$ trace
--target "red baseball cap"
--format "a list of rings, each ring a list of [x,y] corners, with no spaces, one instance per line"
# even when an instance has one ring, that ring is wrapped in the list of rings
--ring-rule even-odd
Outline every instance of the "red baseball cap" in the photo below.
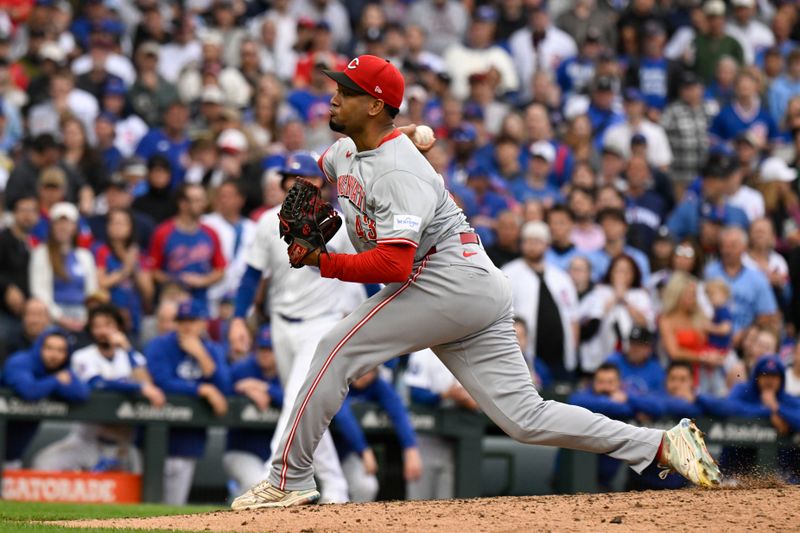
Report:
[[[341,85],[357,93],[370,95],[377,99],[383,100],[388,106],[399,109],[402,103],[404,91],[404,79],[399,70],[388,60],[372,55],[361,55],[351,60],[342,72],[337,71],[325,70],[326,75]]]

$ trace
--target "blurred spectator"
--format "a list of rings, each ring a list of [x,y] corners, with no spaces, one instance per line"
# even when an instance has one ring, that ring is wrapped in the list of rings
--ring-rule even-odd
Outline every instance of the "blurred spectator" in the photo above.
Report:
[[[626,237],[628,230],[628,224],[623,210],[614,208],[605,208],[598,214],[597,219],[603,231],[604,237],[604,243],[603,247],[589,254],[588,258],[592,266],[592,275],[595,282],[606,276],[609,266],[614,259],[624,255],[636,261],[638,273],[641,278],[641,283],[646,284],[649,278],[649,258],[641,251],[626,244]]]
[[[661,118],[661,122],[669,141],[674,157],[671,168],[673,178],[677,180],[676,187],[681,184],[681,190],[675,195],[679,198],[684,187],[696,177],[705,159],[709,143],[706,133],[708,129],[709,119],[703,103],[703,86],[700,79],[693,72],[684,72],[678,81],[679,89],[679,98],[667,106]]]
[[[666,30],[661,23],[654,21],[648,21],[643,28],[643,33],[641,37],[641,56],[631,61],[626,70],[626,85],[631,88],[638,88],[646,105],[649,117],[658,117],[666,105],[668,99],[674,96],[674,83],[682,69],[681,65],[666,58],[664,54],[664,49],[666,41]]]
[[[19,335],[14,336],[6,339],[6,345],[7,355],[12,355],[17,351],[29,349],[40,335],[51,325],[51,319],[47,305],[44,302],[32,297],[25,300],[21,316],[21,329]]]
[[[352,381],[348,398],[349,402],[366,401],[377,403],[389,416],[401,446],[403,458],[403,476],[407,483],[420,479],[424,470],[417,442],[416,434],[411,424],[408,413],[397,393],[390,384],[378,375],[376,368]],[[375,475],[377,467],[373,457],[369,458],[371,451],[357,421],[348,408],[337,412],[333,420],[338,434],[337,446],[341,459],[343,470],[347,479],[351,501],[356,502],[375,501],[379,488],[378,481]]]
[[[318,22],[323,21],[329,25],[331,33],[335,40],[335,47],[343,49],[350,43],[351,37],[351,31],[347,12],[343,4],[338,0],[297,0],[290,3],[290,13],[297,18],[306,17]],[[464,32],[462,27],[459,35]],[[444,3],[438,0],[434,0],[440,3]]]
[[[562,270],[567,271],[573,258],[580,254],[572,240],[572,234],[574,218],[570,209],[563,205],[557,204],[547,211],[546,220],[549,227],[551,238],[550,245],[545,253],[545,258],[546,262],[555,266]]]
[[[725,399],[703,398],[703,408],[711,416],[755,418],[768,420],[781,436],[800,430],[800,399],[786,394],[784,377],[785,367],[777,356],[764,356],[759,359],[748,382],[737,384]]]
[[[625,121],[611,125],[603,132],[604,138],[603,145],[608,146],[615,143],[624,154],[629,153],[631,141],[637,133],[645,137],[647,147],[647,159],[650,164],[662,170],[667,170],[672,162],[672,154],[668,140],[663,128],[647,119],[645,114],[646,108],[643,94],[639,89],[630,87],[624,90],[624,99]]]
[[[147,268],[147,259],[136,240],[134,218],[130,211],[122,208],[112,208],[106,217],[106,241],[95,252],[99,289],[110,291],[110,302],[118,307],[125,320],[123,331],[129,331],[135,344],[137,342],[144,314],[150,308],[154,292],[153,280]]]
[[[408,13],[408,22],[422,30],[426,41],[426,48],[431,52],[438,55],[443,55],[447,47],[460,41],[465,33],[469,23],[469,16],[462,3],[455,0],[420,0],[412,5]]]
[[[456,98],[463,99],[467,97],[469,93],[468,81],[471,75],[493,71],[491,75],[497,77],[496,92],[500,95],[517,91],[519,87],[519,80],[511,57],[507,51],[494,43],[494,37],[497,18],[497,13],[494,7],[487,5],[476,8],[472,21],[466,33],[466,40],[462,43],[453,43],[444,50],[444,58],[447,70],[452,79],[451,88],[453,94]]]
[[[624,390],[641,395],[659,393],[663,390],[665,374],[663,369],[654,350],[655,334],[648,329],[636,326],[632,328],[626,342],[622,342],[622,350],[616,352],[609,357],[607,362],[616,366],[619,370]]]
[[[104,194],[97,201],[98,206],[95,210],[95,214],[88,218],[87,222],[93,237],[100,243],[107,241],[107,227],[108,213],[113,210],[131,210],[133,199],[131,192],[131,187],[122,174],[117,173],[112,175]],[[148,249],[151,237],[156,225],[150,216],[137,211],[131,211],[133,222],[133,237],[138,244],[140,249]],[[147,170],[143,162],[139,161],[134,164]],[[128,161],[126,169],[130,172],[133,165]]]
[[[765,213],[764,199],[761,193],[757,190],[745,184],[746,175],[750,170],[742,167],[741,162],[737,157],[733,171],[732,171],[727,180],[726,194],[729,204],[742,210],[747,216],[750,223],[759,218],[763,217]]]
[[[163,392],[153,384],[146,367],[146,359],[131,344],[124,332],[125,326],[122,316],[114,306],[101,305],[90,312],[87,328],[93,343],[73,353],[69,365],[76,378],[87,385],[92,390],[103,390],[114,391],[129,395],[140,394],[155,407],[164,406],[166,399]],[[39,450],[33,461],[33,468],[37,470],[54,471],[89,471],[122,470],[141,472],[141,458],[134,445],[136,432],[134,427],[128,425],[94,424],[75,423],[67,436]]]
[[[222,347],[204,338],[208,316],[204,305],[197,301],[188,300],[181,303],[177,312],[177,331],[156,337],[145,347],[145,356],[155,385],[168,394],[180,394],[199,397],[208,402],[215,416],[224,416],[229,408],[225,396],[231,392],[230,374]],[[173,505],[184,505],[188,498],[197,458],[203,457],[206,441],[206,428],[172,428],[169,433],[168,457],[164,466],[164,502]]]
[[[43,134],[29,140],[21,161],[15,165],[9,177],[5,190],[5,205],[10,208],[18,197],[36,195],[38,180],[43,169],[53,166],[64,166],[61,160],[62,154],[60,145],[51,134]],[[66,198],[72,201],[77,201],[81,190],[85,185],[82,179],[72,171],[67,170]]]
[[[572,214],[574,224],[571,230],[570,240],[581,253],[589,253],[601,249],[605,243],[605,238],[602,229],[595,222],[595,193],[593,189],[575,187],[570,190],[567,200],[568,207]]]
[[[659,323],[660,338],[665,354],[673,361],[683,361],[692,364],[694,386],[700,392],[716,395],[723,394],[726,388],[724,371],[721,367],[725,364],[726,355],[708,346],[704,328],[708,320],[698,306],[697,281],[693,276],[682,272],[676,272],[670,278],[662,294],[663,307]]]
[[[731,309],[731,295],[730,288],[725,281],[718,279],[710,279],[705,282],[705,292],[709,302],[713,309],[713,314],[710,323],[706,323],[704,328],[708,336],[708,341],[709,347],[724,355],[732,348],[733,327]]]
[[[523,347],[523,352],[536,354],[537,358],[546,364],[555,379],[565,380],[576,366],[576,345],[578,333],[577,313],[578,301],[574,285],[568,275],[558,267],[546,263],[545,254],[550,243],[550,230],[544,222],[527,222],[521,230],[521,245],[522,257],[507,264],[503,269],[511,284],[514,312],[528,321],[528,345]]]
[[[230,370],[232,386],[235,393],[248,398],[260,412],[270,408],[282,408],[283,392],[278,374],[269,326],[262,326],[259,332],[254,353],[232,365]],[[270,452],[268,445],[273,436],[273,430],[237,429],[228,429],[225,452],[221,461],[227,475],[235,484],[237,495],[261,481],[265,462],[269,460]]]
[[[148,126],[141,117],[134,113],[129,103],[127,90],[123,83],[117,80],[112,80],[104,86],[101,99],[101,108],[103,112],[100,116],[107,116],[106,120],[116,119],[113,121],[115,134],[114,145],[123,157],[128,157],[132,156],[138,143],[148,130]],[[114,171],[118,169],[109,167],[109,171]]]
[[[71,169],[85,182],[90,186],[95,195],[101,193],[105,188],[109,175],[108,171],[101,156],[90,144],[84,125],[76,117],[66,116],[61,120],[60,129],[63,140],[64,148],[63,162]]]
[[[163,155],[157,154],[150,157],[147,164],[147,175],[144,192],[137,196],[132,205],[133,210],[143,215],[150,216],[157,223],[163,223],[177,212],[170,184],[171,180],[171,165],[169,159]]]
[[[311,70],[309,83],[305,86],[289,93],[286,100],[294,109],[299,117],[307,122],[318,116],[327,114],[333,92],[330,78],[324,74],[324,70],[335,70],[335,65],[330,57],[324,54],[318,54],[314,60],[314,64]]]
[[[789,239],[793,244],[798,241],[793,240],[797,228],[800,203],[797,194],[793,189],[793,184],[797,178],[797,170],[778,158],[771,157],[764,160],[760,167],[758,189],[763,195],[766,213],[772,222],[774,230],[781,243],[784,239]]]
[[[578,49],[575,41],[572,36],[552,24],[548,10],[547,0],[540,0],[531,4],[527,26],[513,33],[509,39],[509,46],[520,80],[520,85],[526,96],[532,96],[528,93],[534,75],[539,69],[553,74],[563,60],[577,55]]]
[[[158,62],[158,72],[167,83],[174,84],[184,67],[194,62],[199,62],[202,54],[200,42],[195,35],[196,25],[193,17],[189,15],[183,15],[176,20],[173,30],[172,40],[161,44],[160,51],[163,56],[170,59]]]
[[[94,135],[96,140],[95,151],[98,155],[102,164],[109,174],[117,171],[122,162],[122,154],[115,145],[116,137],[116,133],[115,129],[118,121],[117,117],[107,112],[103,112],[98,115],[94,125]]]
[[[658,230],[662,225],[668,212],[662,197],[653,188],[653,180],[651,172],[646,160],[640,156],[632,156],[625,171],[627,186],[625,197],[625,217],[629,224],[628,239],[632,246],[645,253],[649,252]]]
[[[200,186],[195,184],[182,184],[175,193],[178,211],[175,217],[161,224],[156,230],[151,243],[150,254],[154,278],[159,285],[170,283],[178,283],[190,293],[193,300],[207,309],[208,303],[208,288],[222,280],[226,263],[216,231],[200,222],[207,205],[206,191]]]
[[[75,87],[75,82],[73,74],[64,68],[51,75],[47,100],[31,108],[28,115],[28,130],[30,135],[34,137],[45,133],[56,135],[59,131],[59,122],[63,114],[71,113],[79,119],[87,131],[91,131],[93,127],[95,118],[99,110],[98,102],[94,96],[87,92]]]
[[[531,199],[540,201],[546,209],[563,200],[558,189],[549,183],[549,178],[556,159],[556,149],[548,140],[541,140],[534,143],[530,147],[531,158],[529,162],[528,170],[524,179],[518,179],[511,183],[509,188],[517,201],[523,203]]]
[[[731,289],[734,302],[732,306],[734,329],[734,345],[738,346],[741,341],[742,330],[753,323],[774,327],[778,318],[776,301],[768,280],[765,275],[758,270],[746,266],[743,262],[743,256],[747,248],[748,240],[746,233],[740,227],[726,227],[720,236],[720,260],[712,262],[705,268],[704,275],[705,279],[720,278],[727,282]]]
[[[590,96],[591,100],[586,113],[590,120],[596,147],[604,146],[603,141],[609,127],[625,120],[624,116],[617,109],[615,103],[617,81],[608,76],[604,75],[595,78],[590,91]],[[627,153],[627,146],[623,147],[626,151],[622,153]]]
[[[69,368],[71,349],[67,333],[59,329],[52,328],[47,330],[38,337],[34,345],[29,349],[17,352],[5,362],[1,376],[3,385],[8,387],[23,400],[33,402],[51,397],[77,403],[86,401],[90,393],[89,387]],[[38,421],[10,422],[7,434],[14,437],[8,439],[5,459],[5,467],[20,468],[22,456],[35,434],[38,427]]]
[[[760,81],[750,70],[741,70],[735,80],[733,100],[722,108],[709,127],[709,133],[712,142],[729,142],[734,140],[736,136],[745,131],[753,132],[759,146],[763,147],[775,141],[778,136],[777,126],[765,106],[762,106],[759,96]]]
[[[641,273],[635,261],[625,254],[614,257],[602,282],[597,284],[581,303],[579,311],[580,331],[579,368],[584,372],[592,373],[624,339],[628,338],[634,326],[654,328],[655,312],[650,295],[642,288]]]
[[[158,44],[152,41],[141,44],[135,53],[136,73],[136,80],[130,87],[129,98],[134,112],[145,120],[151,127],[163,124],[168,127],[165,116],[178,97],[174,86],[161,77],[158,71],[158,66],[161,50]]]
[[[749,234],[749,247],[743,258],[743,265],[758,270],[766,276],[781,310],[786,312],[788,303],[791,297],[792,288],[789,282],[789,268],[785,258],[775,250],[776,242],[776,236],[771,221],[766,218],[760,218],[752,222]]]
[[[84,303],[86,297],[95,293],[98,289],[95,262],[91,253],[84,249],[76,247],[78,231],[79,214],[77,208],[72,204],[61,202],[52,207],[49,214],[51,221],[47,241],[39,245],[32,251],[29,265],[30,295],[45,302],[55,323],[71,332],[76,333],[82,331],[86,324],[87,313]]]
[[[32,245],[31,240],[31,232],[38,218],[38,203],[35,197],[20,197],[12,206],[13,219],[11,224],[0,232],[0,292],[2,299],[0,306],[0,363],[11,353],[8,349],[14,344],[14,339],[22,334],[22,317],[26,302],[30,295],[29,290],[28,267]]]
[[[586,28],[585,37],[581,42],[578,54],[561,62],[556,71],[556,78],[562,93],[562,97],[565,101],[574,95],[582,95],[588,90],[594,78],[596,61],[602,50],[601,37],[600,31],[595,27]]]
[[[690,60],[693,65],[693,70],[707,83],[712,82],[712,76],[716,72],[718,64],[723,56],[731,56],[739,66],[745,63],[745,56],[742,47],[737,40],[726,33],[725,4],[722,0],[709,0],[703,6],[703,11],[705,15],[705,23],[696,36],[692,47],[694,51]]]
[[[757,14],[756,0],[732,0],[733,17],[726,25],[727,34],[736,38],[744,50],[745,61],[748,65],[753,63],[757,55],[775,43],[775,38],[771,30],[762,22],[756,18]]]
[[[557,17],[556,25],[570,35],[578,42],[585,42],[591,29],[595,29],[600,37],[600,41],[603,47],[608,50],[616,50],[617,33],[615,25],[615,16],[612,10],[600,5],[594,0],[577,0],[571,9],[567,9]]]
[[[221,299],[228,294],[234,294],[238,288],[247,265],[245,261],[245,251],[249,249],[254,241],[256,228],[255,222],[242,216],[245,199],[239,184],[236,180],[226,180],[215,190],[214,205],[214,211],[201,218],[202,223],[215,231],[218,237],[226,264],[224,278],[218,283],[209,288],[208,295],[213,310],[217,308]]]
[[[520,231],[520,218],[514,211],[509,210],[501,212],[497,215],[495,229],[496,238],[493,244],[486,248],[486,252],[496,267],[500,268],[509,262],[519,257],[520,253],[519,247]]]
[[[782,124],[789,101],[800,93],[800,49],[794,49],[789,54],[787,58],[787,68],[785,73],[770,84],[767,96],[767,104],[773,121],[777,124]]]
[[[185,164],[184,159],[188,150],[190,142],[186,134],[189,116],[187,106],[177,101],[172,101],[166,108],[163,115],[163,128],[152,127],[140,141],[134,154],[150,162],[153,155],[163,155],[170,162],[171,178],[170,184],[179,182],[183,179],[185,171]],[[145,117],[148,124],[159,124],[161,120],[150,120]]]
[[[692,195],[683,199],[669,217],[667,223],[670,233],[677,239],[688,237],[699,238],[704,220],[709,220],[727,225],[732,224],[747,228],[749,224],[746,214],[738,208],[730,205],[725,195],[726,191],[726,180],[734,170],[733,162],[729,156],[719,153],[712,153],[704,165],[701,172],[702,181],[700,196]]]
[[[403,375],[404,383],[408,387],[411,404],[433,407],[445,407],[453,405],[474,411],[478,408],[476,403],[442,362],[429,348],[410,354],[407,371]],[[446,439],[433,435],[422,433],[417,435],[418,449],[424,465],[421,477],[406,483],[406,497],[410,500],[446,499],[453,497],[455,486],[455,451],[453,445]]]

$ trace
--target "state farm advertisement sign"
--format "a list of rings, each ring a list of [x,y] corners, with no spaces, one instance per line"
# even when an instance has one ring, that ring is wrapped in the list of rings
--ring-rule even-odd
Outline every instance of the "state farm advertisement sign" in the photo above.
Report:
[[[50,472],[26,470],[5,470],[2,476],[2,498],[8,500],[50,502],[111,503],[137,503],[141,501],[141,475],[117,472],[111,473],[59,472]]]

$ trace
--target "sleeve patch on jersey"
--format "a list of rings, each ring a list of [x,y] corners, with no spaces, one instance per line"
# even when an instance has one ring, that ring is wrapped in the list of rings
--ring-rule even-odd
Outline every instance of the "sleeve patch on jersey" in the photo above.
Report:
[[[394,215],[394,223],[393,230],[407,230],[417,232],[419,232],[421,225],[421,217],[416,216],[412,215]]]

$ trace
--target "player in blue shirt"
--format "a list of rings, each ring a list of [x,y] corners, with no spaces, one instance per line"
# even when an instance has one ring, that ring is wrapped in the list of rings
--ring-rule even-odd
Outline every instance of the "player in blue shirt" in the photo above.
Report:
[[[32,402],[51,397],[72,402],[82,402],[88,399],[90,392],[89,386],[80,380],[69,367],[71,349],[67,333],[57,328],[51,328],[41,334],[30,349],[15,353],[4,363],[0,383],[12,389],[15,394],[25,401]],[[39,421],[10,422],[8,429],[8,435],[13,437],[8,439],[5,460],[21,465],[21,457],[37,430]]]
[[[149,160],[154,155],[159,154],[164,156],[169,160],[172,173],[172,187],[176,186],[182,182],[186,171],[185,163],[191,143],[186,130],[189,118],[188,110],[185,104],[177,100],[169,105],[164,114],[164,125],[160,128],[153,128],[147,132],[136,147],[135,154],[145,160]]]
[[[231,377],[234,393],[248,397],[260,412],[270,407],[281,408],[283,401],[283,393],[273,352],[270,325],[265,325],[260,329],[256,343],[256,352],[244,359],[233,364],[231,368]],[[273,429],[229,429],[227,436],[226,450],[223,459],[223,466],[228,476],[233,482],[233,491],[236,495],[262,480],[264,465],[270,456],[269,444],[273,436]]]
[[[177,314],[177,331],[154,338],[145,349],[147,364],[155,384],[168,394],[178,394],[200,397],[208,402],[215,415],[222,416],[227,412],[228,406],[225,396],[231,392],[230,375],[222,347],[204,337],[208,313],[204,303],[188,300],[180,303]],[[169,431],[168,459],[165,464],[164,479],[164,502],[173,505],[184,505],[187,500],[197,459],[205,454],[206,430],[202,428],[174,428]]]
[[[741,228],[732,226],[724,229],[720,236],[720,259],[711,263],[705,268],[704,275],[705,280],[722,279],[730,287],[732,298],[730,308],[733,324],[733,345],[738,347],[744,330],[753,323],[770,326],[776,318],[777,304],[768,280],[762,272],[744,265],[741,258],[747,247],[747,236]]]
[[[414,430],[411,424],[408,413],[399,396],[390,383],[382,379],[378,374],[377,369],[373,369],[352,382],[348,396],[349,403],[361,401],[377,403],[388,415],[393,425],[403,450],[403,464],[404,478],[408,481],[419,479],[422,473],[422,464]],[[351,501],[355,502],[374,501],[378,491],[378,482],[374,471],[370,472],[376,466],[358,421],[349,409],[342,409],[334,416],[335,430],[335,440],[349,486]]]
[[[615,353],[608,358],[607,362],[616,366],[619,370],[624,389],[628,392],[643,395],[662,392],[664,385],[664,371],[652,347],[655,339],[653,332],[639,326],[634,326],[629,334],[627,351]]]
[[[207,288],[223,279],[226,263],[217,234],[213,229],[200,223],[200,218],[203,214],[207,204],[205,191],[199,184],[181,184],[176,193],[178,213],[175,217],[161,224],[155,231],[151,245],[150,254],[155,280],[159,283],[176,283],[188,291],[193,299],[207,306]]]
[[[671,235],[677,240],[682,240],[688,237],[699,238],[702,219],[707,219],[718,222],[724,225],[735,225],[747,229],[749,225],[748,217],[742,210],[729,204],[726,199],[727,180],[734,169],[734,163],[728,155],[719,152],[711,153],[702,170],[702,187],[700,196],[688,195],[678,205],[667,220],[667,226]]]

